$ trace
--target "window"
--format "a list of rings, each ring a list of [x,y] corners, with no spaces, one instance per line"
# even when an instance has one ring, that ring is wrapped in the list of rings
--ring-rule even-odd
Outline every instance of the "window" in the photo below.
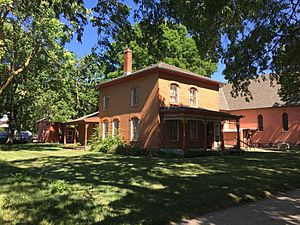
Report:
[[[112,135],[114,136],[119,135],[119,120],[115,119],[117,120],[114,120],[112,126],[113,124],[112,131]]]
[[[138,139],[138,131],[139,119],[135,117],[131,119],[131,141],[137,141]]]
[[[132,88],[131,91],[131,106],[135,106],[139,104],[139,90],[136,86],[135,88]]]
[[[109,96],[107,95],[103,97],[103,109],[104,111],[108,110],[109,104]]]
[[[263,116],[260,114],[258,117],[258,129],[259,131],[263,131]]]
[[[190,106],[194,106],[197,107],[197,89],[195,88],[190,88],[189,93],[189,102]]]
[[[288,131],[288,114],[287,113],[283,113],[282,117],[282,121],[283,131]]]
[[[195,121],[189,120],[188,122],[189,136],[189,140],[198,140],[198,125],[197,121]]]
[[[108,135],[109,124],[106,120],[104,123],[103,121],[103,139],[104,139],[109,136]]]
[[[170,101],[171,105],[172,103],[174,104],[175,102],[175,104],[179,102],[178,91],[179,88],[178,85],[174,84],[171,84],[170,87]]]
[[[171,120],[170,123],[170,140],[173,141],[178,141],[179,139],[179,120]]]

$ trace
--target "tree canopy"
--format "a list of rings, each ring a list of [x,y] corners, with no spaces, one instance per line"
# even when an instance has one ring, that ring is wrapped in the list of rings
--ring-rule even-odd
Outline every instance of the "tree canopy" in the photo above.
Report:
[[[23,73],[31,65],[34,60],[43,56],[52,57],[49,51],[55,49],[60,50],[65,42],[69,41],[74,32],[76,33],[79,41],[83,31],[83,26],[87,21],[87,9],[83,6],[83,1],[65,0],[46,1],[36,0],[29,1],[25,0],[1,0],[0,3],[0,96],[4,89],[8,87],[16,77]]]
[[[214,1],[173,1],[169,0],[151,1],[137,0],[135,1],[139,6],[139,13],[146,22],[153,24],[158,24],[165,18],[182,24],[186,26],[189,32],[196,40],[199,51],[207,56],[208,58],[216,61],[220,59],[225,63],[226,68],[223,72],[227,80],[234,85],[233,94],[237,94],[241,92],[251,96],[251,94],[248,90],[249,79],[264,73],[273,73],[275,79],[282,84],[281,94],[283,98],[287,99],[300,96],[300,2],[292,0],[260,0],[248,1],[244,0]]]
[[[148,0],[133,0],[135,6],[133,10],[122,0],[98,0],[92,9],[88,10],[85,6],[83,0],[30,0],[0,0],[0,97],[1,103],[0,114],[9,113],[12,129],[21,129],[26,120],[34,121],[33,117],[51,114],[53,120],[62,121],[92,112],[97,109],[97,93],[92,87],[103,79],[122,75],[123,50],[130,46],[137,57],[133,57],[133,68],[137,70],[161,61],[207,76],[211,75],[216,69],[216,62],[221,61],[227,66],[223,72],[227,80],[233,84],[233,95],[243,94],[248,99],[252,97],[248,89],[249,80],[259,74],[272,73],[275,80],[281,84],[280,94],[285,100],[300,96],[300,2],[296,0],[255,0],[251,1],[241,0],[215,1],[202,0],[198,1]],[[98,30],[99,47],[90,54],[79,60],[64,48],[64,44],[76,37],[80,43],[84,28],[89,20]],[[132,26],[132,20],[137,23]]]
[[[136,71],[161,61],[206,76],[211,76],[212,73],[216,71],[217,65],[210,60],[202,59],[199,53],[195,42],[192,37],[188,37],[188,33],[185,27],[181,25],[177,25],[170,22],[165,21],[158,26],[159,31],[159,35],[143,33],[142,24],[138,23],[128,29],[122,29],[116,37],[113,42],[108,45],[108,49],[102,54],[100,54],[100,60],[104,68],[104,75],[108,78],[119,76],[124,74],[123,67],[124,58],[123,57],[124,48],[130,47],[133,51],[133,70]]]

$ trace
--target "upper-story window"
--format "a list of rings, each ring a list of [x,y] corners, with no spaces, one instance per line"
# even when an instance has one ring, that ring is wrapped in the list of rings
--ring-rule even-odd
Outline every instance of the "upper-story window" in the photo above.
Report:
[[[259,131],[263,131],[263,117],[260,113],[260,115],[258,115],[258,129]]]
[[[197,89],[195,88],[190,88],[189,91],[189,105],[192,106],[196,107],[198,106],[197,101]]]
[[[120,123],[118,119],[114,119],[116,120],[113,120],[112,127],[112,136],[116,136],[119,135],[119,123]]]
[[[282,117],[282,121],[283,131],[288,131],[288,114],[287,113],[283,113]]]
[[[109,96],[107,95],[103,97],[103,111],[104,111],[108,110],[109,104]]]
[[[138,129],[139,123],[139,119],[135,117],[131,119],[131,141],[137,141],[138,139],[139,133]]]
[[[104,121],[103,124],[103,131],[102,129],[103,133],[102,136],[104,140],[107,136],[108,138],[109,126],[109,122],[108,121]]]
[[[170,87],[170,102],[171,104],[175,104],[179,103],[179,86],[176,84],[171,84]]]
[[[139,103],[139,88],[135,87],[131,89],[131,106],[137,106]]]

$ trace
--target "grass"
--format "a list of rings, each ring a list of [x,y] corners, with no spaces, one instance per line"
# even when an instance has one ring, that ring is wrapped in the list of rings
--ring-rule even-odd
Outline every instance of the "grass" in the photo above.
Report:
[[[173,221],[179,221],[183,218],[191,218],[204,213],[221,209],[263,198],[272,194],[300,187],[300,152],[289,152],[245,153],[240,156],[226,156],[193,158],[167,159],[144,157],[129,157],[62,149],[60,145],[21,145],[9,147],[0,146],[0,224],[145,224],[167,224]]]

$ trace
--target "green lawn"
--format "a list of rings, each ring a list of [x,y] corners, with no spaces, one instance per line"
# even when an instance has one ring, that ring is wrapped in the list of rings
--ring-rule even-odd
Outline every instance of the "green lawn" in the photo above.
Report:
[[[293,152],[263,153],[245,153],[240,156],[207,157],[188,159],[167,159],[143,157],[133,157],[106,155],[82,151],[64,150],[58,145],[22,145],[9,147],[0,146],[0,224],[124,224],[166,224],[172,221],[179,221],[183,218],[196,216],[205,213],[262,198],[271,194],[300,187],[300,153]]]

